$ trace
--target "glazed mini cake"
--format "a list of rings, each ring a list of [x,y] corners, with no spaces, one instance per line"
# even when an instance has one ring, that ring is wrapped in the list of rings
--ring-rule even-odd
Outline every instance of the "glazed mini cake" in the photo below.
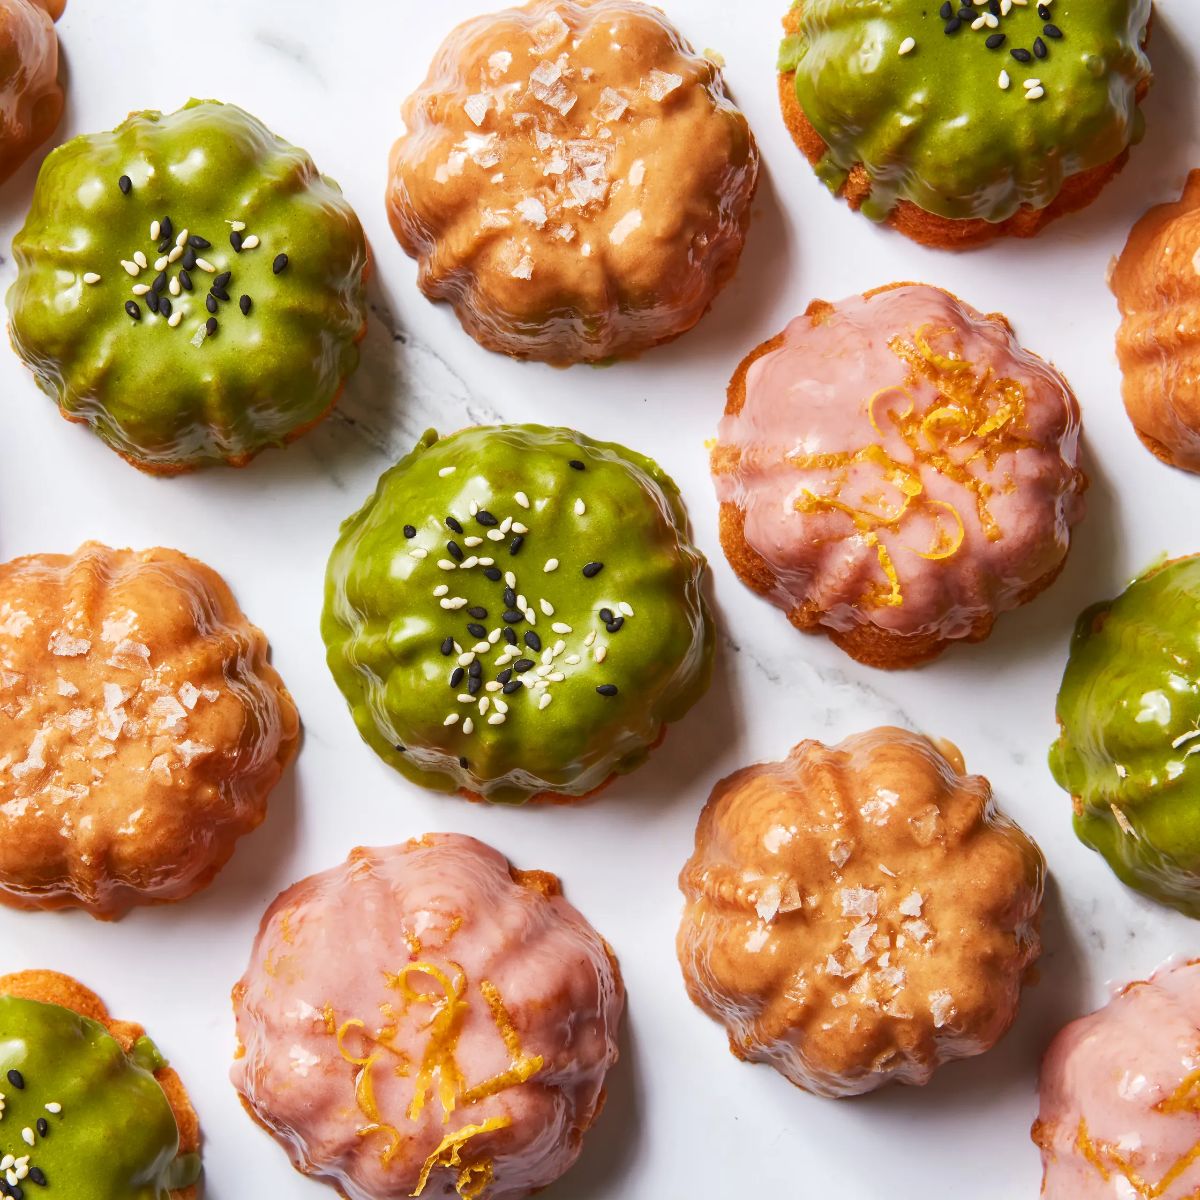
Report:
[[[1058,216],[1087,207],[1122,168],[1145,130],[1140,105],[1151,83],[1151,68],[1144,51],[1151,18],[1151,0],[1046,0],[900,0],[886,4],[847,0],[793,0],[779,57],[781,103],[788,129],[823,183],[873,220],[886,222],[917,242],[939,247],[966,247],[1001,236],[1033,236]]]
[[[57,127],[64,107],[64,92],[59,79],[59,49],[54,23],[63,11],[65,0],[0,0],[0,182],[8,178]]]
[[[847,739],[832,749],[812,740],[799,743],[785,761],[751,766],[718,783],[700,818],[693,855],[679,877],[686,904],[676,944],[689,995],[698,1006],[726,1028],[732,1053],[740,1059],[770,1064],[796,1086],[829,1098],[863,1094],[891,1082],[925,1084],[940,1064],[985,1052],[1005,1033],[1016,1016],[1023,979],[1038,955],[1044,863],[1039,849],[1016,825],[997,812],[987,780],[966,774],[957,748],[897,729],[881,728]]]
[[[30,213],[13,246],[19,277],[7,296],[13,346],[68,419],[86,424],[130,463],[153,474],[172,474],[215,463],[242,466],[265,448],[290,442],[326,415],[358,361],[358,344],[365,332],[368,253],[360,223],[334,182],[319,174],[307,153],[289,145],[240,108],[211,101],[192,101],[176,113],[138,112],[111,132],[77,137],[51,153],[40,172]]]
[[[1200,473],[1200,271],[1200,171],[1193,171],[1179,201],[1155,207],[1135,226],[1110,279],[1123,319],[1117,338],[1117,351],[1123,374],[1123,393],[1127,412],[1142,443],[1163,462]]]
[[[441,47],[424,84],[404,105],[405,133],[392,150],[387,207],[403,249],[419,261],[419,284],[429,299],[450,301],[465,330],[483,346],[512,356],[565,364],[627,356],[673,338],[693,327],[737,267],[758,177],[759,154],[745,119],[730,100],[718,67],[692,50],[660,10],[634,0],[536,0],[527,6],[473,19],[455,30]]]
[[[1020,346],[1003,316],[984,316],[940,288],[900,283],[834,304],[820,301],[743,361],[729,386],[726,414],[710,459],[720,506],[721,545],[741,580],[784,610],[797,629],[824,632],[853,659],[883,668],[906,667],[934,658],[953,642],[985,639],[999,614],[1024,604],[1052,582],[1065,563],[1073,525],[1083,516],[1086,478],[1079,466],[1080,411],[1069,384],[1053,368]]]
[[[329,562],[322,629],[331,670],[368,745],[403,774],[424,786],[499,802],[586,795],[643,762],[671,722],[680,719],[708,687],[714,632],[701,586],[706,561],[690,542],[686,512],[674,482],[651,460],[616,444],[596,442],[571,430],[514,425],[471,428],[444,439],[430,431],[407,457],[382,476],[372,499],[344,524]]]
[[[1128,984],[1106,1007],[1065,1027],[1051,1045],[1042,1066],[1040,1112],[1032,1134],[1042,1153],[1044,1172],[1042,1195],[1047,1200],[1142,1200],[1192,1200],[1200,1191],[1200,1101],[1196,1095],[1200,1058],[1200,962],[1186,961],[1164,968],[1148,980]]]
[[[1189,557],[1156,567],[1133,582],[1118,598],[1091,607],[1079,617],[1057,701],[1059,736],[1049,755],[1054,779],[1072,796],[1075,830],[1084,843],[1100,853],[1122,882],[1193,917],[1200,917],[1200,783],[1194,753],[1200,718],[1200,655],[1195,632],[1200,622],[1200,557]]]
[[[97,996],[70,977],[47,971],[27,971],[0,977],[0,1153],[4,1169],[0,1193],[17,1200],[43,1196],[50,1200],[198,1200],[201,1169],[199,1126],[183,1084],[140,1025],[112,1019]]]
[[[266,814],[267,795],[296,751],[299,721],[293,702],[267,659],[267,640],[244,617],[223,580],[210,568],[173,550],[117,551],[91,542],[71,556],[35,555],[0,565],[0,901],[13,907],[51,909],[76,905],[105,920],[120,917],[131,905],[181,900],[207,885],[232,854],[237,839],[257,827]]]
[[[376,1200],[457,1195],[465,1200],[517,1200],[552,1183],[574,1163],[603,1104],[605,1075],[617,1058],[616,1038],[624,1000],[620,972],[604,940],[562,896],[555,876],[514,870],[499,853],[466,836],[442,834],[379,850],[356,849],[345,864],[295,884],[275,901],[263,919],[248,970],[233,992],[240,1047],[232,1078],[248,1110],[284,1147],[297,1169],[335,1187],[348,1200]]]

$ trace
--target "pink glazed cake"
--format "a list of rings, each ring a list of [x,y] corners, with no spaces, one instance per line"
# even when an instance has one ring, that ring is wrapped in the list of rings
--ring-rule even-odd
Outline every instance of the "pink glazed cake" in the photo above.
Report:
[[[1079,466],[1080,410],[1069,385],[1050,365],[1021,347],[1003,316],[985,316],[942,289],[900,283],[834,304],[820,301],[743,361],[732,381],[711,464],[721,509],[721,544],[741,580],[784,610],[798,629],[823,632],[855,659],[882,668],[906,667],[934,658],[953,642],[986,638],[998,614],[1028,601],[1055,579],[1066,559],[1072,526],[1082,517],[1086,478]]]
[[[500,853],[469,837],[440,833],[384,849],[356,849],[343,865],[299,882],[278,897],[263,918],[248,970],[233,992],[239,1047],[231,1078],[250,1114],[284,1146],[297,1169],[331,1184],[350,1200],[396,1200],[410,1196],[458,1196],[468,1200],[514,1200],[552,1183],[577,1160],[585,1133],[602,1108],[606,1073],[617,1057],[616,1036],[624,1000],[619,970],[605,941],[561,895],[553,874],[515,871]]]
[[[1200,1194],[1200,960],[1170,965],[1148,980],[1129,984],[1104,1008],[1065,1027],[1052,1043],[1042,1067],[1040,1112],[1032,1134],[1042,1153],[1044,1173],[1042,1195],[1052,1200],[1190,1200]]]

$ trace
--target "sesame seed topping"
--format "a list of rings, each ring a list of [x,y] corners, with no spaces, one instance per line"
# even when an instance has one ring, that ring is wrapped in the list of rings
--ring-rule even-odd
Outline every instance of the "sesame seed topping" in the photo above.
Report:
[[[596,692],[600,695],[606,697],[616,696],[618,692],[617,686],[612,684],[604,684],[596,687]]]
[[[7,1079],[10,1084],[18,1090],[24,1090],[25,1086],[25,1081],[21,1072],[16,1069],[12,1069],[7,1072]]]
[[[125,311],[133,320],[138,321],[141,319],[141,310],[137,303],[133,299],[125,302]]]
[[[98,273],[92,272],[86,272],[82,277],[85,284],[93,285],[98,283],[101,281],[101,277]]]
[[[145,269],[149,265],[145,254],[139,250],[133,254],[133,260],[139,268]]]
[[[522,490],[515,493],[514,498],[517,504],[521,507],[527,509],[530,507],[530,503],[526,494]]]
[[[272,265],[272,270],[275,275],[279,275],[288,267],[289,259],[287,253],[280,253],[274,259]]]
[[[140,273],[140,269],[136,263],[126,260],[121,260],[121,266],[130,276],[135,277]]]
[[[197,257],[195,260],[195,266],[206,273],[213,274],[216,272],[216,268],[206,259]]]
[[[581,516],[586,512],[586,506],[584,501],[580,498],[575,500],[574,505],[574,511],[576,515]]]
[[[568,464],[571,468],[577,471],[584,471],[586,468],[584,463],[580,460],[576,459],[571,459]]]
[[[241,246],[245,250],[252,250],[256,248],[260,245],[260,240],[258,236],[252,234],[244,239]],[[273,273],[278,274],[281,272],[277,270]],[[285,266],[286,264],[286,256],[279,256],[285,258]]]
[[[593,561],[586,564],[582,569],[583,576],[590,579],[596,577],[603,569],[603,562]]]
[[[899,46],[898,53],[901,56],[905,56],[911,53],[916,47],[916,42],[914,38],[910,36],[904,39]]]
[[[559,560],[556,558],[551,558],[546,561],[543,569],[545,573],[551,573],[557,569],[559,565]]]
[[[119,177],[118,184],[119,190],[126,196],[130,194],[132,187],[132,182],[129,176],[123,175]]]
[[[447,477],[455,472],[456,468],[455,466],[448,466],[440,469],[438,472],[439,477]]]

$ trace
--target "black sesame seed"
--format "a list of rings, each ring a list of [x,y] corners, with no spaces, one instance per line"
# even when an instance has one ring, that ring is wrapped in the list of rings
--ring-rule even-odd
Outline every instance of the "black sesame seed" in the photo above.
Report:
[[[226,302],[230,301],[230,296],[228,292],[225,288],[219,288],[215,286],[210,288],[210,293],[216,297],[219,301]]]
[[[465,668],[458,666],[453,671],[449,680],[449,686],[454,689],[458,689],[466,675]]]
[[[514,679],[503,684],[502,691],[504,695],[513,695],[524,687],[523,681]]]
[[[480,509],[476,514],[475,519],[481,525],[487,527],[493,527],[499,524],[497,518],[488,511]]]
[[[502,629],[502,636],[507,644],[514,646],[518,645],[518,639],[515,630],[507,626]]]
[[[503,685],[508,683],[511,679],[514,673],[513,668],[510,667],[500,672],[497,676],[497,681]]]
[[[37,1167],[31,1167],[29,1170],[28,1179],[35,1184],[43,1187],[47,1185],[47,1180],[43,1171]]]
[[[454,639],[448,635],[443,641],[440,648],[443,656],[450,656],[454,651]]]
[[[205,304],[208,311],[214,314],[218,312],[219,305],[215,296],[210,293],[210,294],[205,297]]]
[[[976,15],[974,8],[968,5],[964,5],[959,9],[957,14],[960,19],[968,21],[975,19]]]
[[[212,290],[218,290],[226,288],[231,279],[232,274],[231,271],[226,270],[215,275],[212,282]]]
[[[498,568],[492,567],[487,567],[483,569],[484,576],[489,580],[493,582],[499,581],[502,577],[502,573]]]
[[[12,1069],[7,1072],[8,1082],[15,1088],[19,1090],[23,1090],[25,1086],[25,1081],[21,1072],[16,1069]]]
[[[943,21],[949,20],[953,14],[953,6],[950,0],[945,0],[938,13]]]
[[[602,607],[599,611],[598,615],[602,622],[609,623],[614,619],[614,613],[609,607]]]
[[[582,573],[585,578],[593,578],[599,574],[603,569],[603,562],[593,561],[586,564],[582,569]]]
[[[164,237],[157,243],[157,250],[159,254],[168,254],[172,246],[172,240],[168,237]]]
[[[460,768],[467,769],[469,765],[467,757],[460,757],[458,761]]]
[[[166,289],[168,282],[168,278],[166,272],[162,271],[156,277],[151,285],[154,292],[161,293]]]
[[[172,220],[169,215],[165,215],[160,224],[160,231],[161,237],[165,240],[173,240],[175,231]]]
[[[514,609],[508,609],[502,615],[502,620],[509,624],[516,624],[521,622],[525,619],[524,614]]]
[[[160,296],[158,304],[158,311],[160,316],[165,319],[170,317],[172,312],[172,305],[170,299],[165,296]]]
[[[132,188],[132,180],[126,175],[122,175],[118,181],[118,186],[123,195],[129,195]]]
[[[464,552],[457,542],[452,539],[446,542],[447,551],[456,562],[462,562],[465,556]]]
[[[242,249],[243,236],[239,231],[235,230],[230,232],[229,239],[230,243],[235,252],[240,253]]]
[[[518,554],[524,543],[524,536],[518,535],[511,540],[509,547],[509,553],[514,556]]]
[[[144,296],[147,309],[154,313],[158,313],[160,304],[160,298],[157,292],[152,290]]]
[[[514,665],[514,670],[518,673],[524,673],[534,668],[535,664],[533,660],[526,658],[521,658],[516,661]]]
[[[188,245],[196,249],[207,249],[211,247],[211,243],[206,239],[199,235],[191,235],[188,239]]]
[[[189,246],[184,252],[180,261],[184,270],[190,271],[196,267],[197,260],[197,256],[194,249]]]
[[[239,307],[243,315],[249,315],[252,305],[251,296],[244,294],[239,297]]]
[[[1039,4],[1037,8],[1037,12],[1040,19],[1044,21],[1050,19],[1050,11],[1048,6],[1044,4]]]
[[[468,667],[468,676],[472,678],[481,678],[482,672],[482,663],[477,659],[473,659]]]
[[[1063,34],[1060,28],[1056,25],[1052,23],[1047,23],[1044,27],[1044,32],[1047,37],[1057,40],[1063,38]]]
[[[618,692],[617,686],[612,684],[604,684],[596,687],[596,691],[599,695],[607,697],[617,696]]]
[[[986,47],[990,50],[994,50],[999,48],[1006,42],[1006,35],[1003,33],[994,33],[987,38],[985,42]]]
[[[483,620],[487,618],[488,614],[488,610],[481,606],[472,606],[467,609],[468,614],[477,620]]]
[[[48,1136],[49,1128],[48,1122],[45,1118],[39,1117],[36,1123],[36,1128],[38,1135],[44,1138]]]
[[[530,630],[525,632],[523,640],[528,648],[536,653],[542,651],[542,643],[540,637],[536,632]]]
[[[620,631],[625,622],[624,616],[618,616],[606,624],[607,633],[614,634]]]
[[[454,532],[460,534],[464,532],[463,528],[460,522],[452,516],[447,516],[445,519],[446,526]]]
[[[962,27],[963,22],[960,17],[954,16],[944,25],[944,33],[947,35],[952,35],[958,32]]]
[[[218,329],[218,323],[215,317],[209,317],[205,325],[205,329],[208,336],[212,336],[215,335]]]
[[[274,259],[272,265],[272,270],[275,275],[281,274],[287,267],[289,263],[289,259],[287,253],[280,253]]]
[[[487,637],[487,631],[486,627],[478,623],[472,622],[466,626],[468,632],[476,639],[483,639]]]
[[[998,18],[1002,15],[1000,0],[989,0],[988,7],[988,11],[994,16]]]
[[[472,696],[476,696],[482,687],[482,679],[478,676],[469,676],[467,682],[467,693]]]
[[[18,1185],[10,1185],[8,1193],[12,1200],[24,1200],[24,1190]]]
[[[125,302],[125,311],[132,319],[136,321],[141,319],[141,311],[139,306],[134,301],[130,300]]]
[[[1040,36],[1034,40],[1033,47],[1034,55],[1039,59],[1045,59],[1049,53],[1045,43]]]
[[[417,532],[416,528],[410,524],[403,525],[403,533],[406,539],[410,539],[414,538]]]
[[[569,461],[569,466],[576,471],[584,471],[586,468],[584,463],[581,460],[573,459]]]
[[[1023,63],[1028,63],[1032,61],[1032,55],[1027,49],[1021,48],[1014,48],[1010,50],[1011,56],[1017,61]]]
[[[510,587],[506,587],[503,593],[503,601],[507,606],[512,607],[516,605],[516,593],[514,589]]]
[[[179,281],[183,290],[190,292],[193,290],[193,283],[187,270],[181,269],[178,274]]]

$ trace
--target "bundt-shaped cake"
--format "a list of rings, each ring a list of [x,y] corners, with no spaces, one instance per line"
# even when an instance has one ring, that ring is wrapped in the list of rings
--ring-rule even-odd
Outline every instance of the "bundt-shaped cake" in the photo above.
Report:
[[[99,918],[119,917],[133,904],[180,900],[207,885],[231,855],[237,839],[255,828],[266,814],[267,795],[296,751],[299,721],[293,702],[267,659],[267,640],[243,616],[225,583],[209,568],[172,550],[127,551],[87,543],[73,556],[35,555],[0,565],[0,902],[23,908],[83,907]]]
[[[0,1194],[18,1200],[40,1197],[74,1200],[198,1200],[201,1165],[199,1125],[184,1086],[140,1025],[112,1019],[98,997],[71,977],[37,969],[0,977],[0,1110],[4,1131]]]
[[[1180,200],[1151,209],[1135,226],[1110,280],[1124,318],[1117,337],[1117,351],[1123,374],[1123,394],[1127,412],[1141,441],[1163,462],[1200,473],[1200,170],[1192,172]]]
[[[793,0],[779,57],[780,89],[784,116],[792,136],[827,186],[873,220],[885,221],[920,243],[959,248],[1003,235],[1032,236],[1057,216],[1086,207],[1126,162],[1130,146],[1142,139],[1144,123],[1139,106],[1152,76],[1145,50],[1152,0],[1090,0],[1055,4],[1018,0]]]
[[[1073,525],[1083,516],[1086,479],[1079,466],[1080,411],[1070,387],[1056,370],[1021,347],[1003,316],[984,316],[945,291],[924,285],[898,284],[835,304],[816,301],[780,335],[751,352],[734,375],[711,464],[719,500],[721,545],[744,583],[783,609],[798,629],[823,632],[855,659],[878,667],[902,667],[932,659],[954,641],[977,641],[989,635],[997,615],[1025,603],[1053,581],[1065,562]]]
[[[297,1169],[334,1186],[348,1200],[383,1200],[456,1195],[464,1200],[517,1200],[552,1183],[574,1163],[603,1104],[605,1075],[617,1058],[617,1032],[625,998],[618,967],[603,939],[564,898],[554,875],[514,870],[499,853],[471,838],[441,833],[382,850],[355,849],[345,864],[302,881],[279,896],[263,918],[248,970],[233,992],[240,1050],[231,1075],[247,1109],[284,1147]]]
[[[700,586],[706,562],[690,541],[686,511],[674,482],[652,460],[616,444],[597,442],[567,429],[515,425],[471,428],[444,439],[429,431],[410,454],[382,476],[372,499],[344,524],[329,562],[322,627],[329,665],[367,744],[407,777],[425,786],[501,802],[520,802],[545,795],[581,797],[642,763],[672,721],[680,719],[708,687],[714,631]]]
[[[41,167],[30,214],[12,246],[19,274],[7,297],[13,346],[67,418],[88,424],[109,446],[142,470],[169,475],[220,461],[241,466],[269,446],[285,444],[325,416],[358,360],[357,344],[365,332],[367,249],[360,223],[334,182],[319,174],[307,153],[285,143],[243,109],[211,101],[192,101],[176,113],[136,112],[113,132],[80,136],[55,150]]]
[[[1089,607],[1078,620],[1057,703],[1060,734],[1049,755],[1055,780],[1073,797],[1075,830],[1084,843],[1100,852],[1114,872],[1128,885],[1191,916],[1200,917],[1200,767],[1191,762],[1200,746],[1200,671],[1200,557],[1189,557],[1155,568],[1134,581],[1118,598]]]
[[[393,228],[404,249],[419,261],[419,286],[430,299],[450,301],[466,331],[485,347],[514,356],[565,364],[628,355],[675,337],[695,325],[736,267],[744,241],[760,165],[756,144],[713,62],[695,54],[662,12],[637,0],[536,0],[526,6],[472,19],[449,34],[424,84],[404,105],[405,132],[391,153],[388,205]]]
[[[771,1065],[799,1087],[830,1098],[862,1094],[892,1081],[923,1085],[941,1063],[985,1052],[1006,1032],[1016,1015],[1023,978],[1040,953],[1039,923],[1045,865],[1036,844],[995,808],[987,780],[966,774],[957,748],[897,729],[881,728],[847,739],[832,749],[812,740],[798,744],[786,760],[742,769],[717,785],[699,820],[695,850],[679,879],[686,903],[676,945],[689,994],[697,1005],[726,1027],[734,1056]]]
[[[64,9],[64,0],[0,0],[0,182],[8,178],[57,127],[64,108],[64,92],[59,79],[59,48],[54,24]]]
[[[1200,963],[1191,960],[1166,967],[1148,980],[1130,983],[1104,1008],[1065,1027],[1053,1042],[1042,1065],[1040,1113],[1032,1134],[1042,1153],[1044,1172],[1042,1196],[1048,1200],[1193,1200],[1200,1192],[1200,1109],[1196,1049],[1200,1042]]]

